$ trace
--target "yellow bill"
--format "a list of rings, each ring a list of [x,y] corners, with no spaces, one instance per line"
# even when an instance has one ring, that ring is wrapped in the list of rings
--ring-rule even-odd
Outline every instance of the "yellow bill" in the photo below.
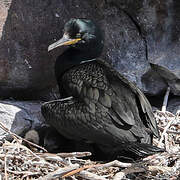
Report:
[[[61,39],[54,43],[48,46],[48,51],[52,51],[51,50],[61,46],[64,46],[71,45],[75,44],[81,40],[81,38],[72,39],[68,38],[69,37],[64,35]]]

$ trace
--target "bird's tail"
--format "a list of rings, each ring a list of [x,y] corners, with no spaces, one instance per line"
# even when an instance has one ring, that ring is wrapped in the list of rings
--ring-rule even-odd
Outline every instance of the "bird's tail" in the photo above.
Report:
[[[122,148],[117,148],[114,152],[113,156],[112,157],[113,159],[128,160],[135,160],[147,157],[147,156],[155,154],[160,152],[164,152],[165,150],[149,144],[138,143],[135,143],[131,144],[125,145],[127,146],[123,148],[121,147]]]
[[[157,153],[162,152],[166,151],[165,150],[161,148],[148,144],[138,143],[134,143],[132,144],[127,146],[127,149],[128,151],[133,153],[141,158]]]

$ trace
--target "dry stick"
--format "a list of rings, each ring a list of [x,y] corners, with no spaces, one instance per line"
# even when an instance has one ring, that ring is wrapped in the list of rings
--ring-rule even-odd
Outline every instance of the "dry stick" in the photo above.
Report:
[[[77,179],[73,176],[70,178],[73,180],[79,180]]]
[[[1,128],[8,133],[15,139],[16,139],[18,143],[19,140],[16,134],[13,133],[0,122],[0,128]]]
[[[4,154],[0,154],[0,159],[3,158],[5,158],[5,156],[8,158],[15,158],[19,160],[22,160],[22,157],[17,155],[12,155],[8,154],[6,155]]]
[[[72,171],[67,173],[68,174],[63,175],[62,178],[68,177],[76,174],[83,170],[91,168],[97,166],[101,165],[99,164],[95,164],[97,165],[87,165],[83,167],[81,167]]]
[[[172,171],[174,169],[171,167],[155,166],[149,166],[147,167],[132,167],[125,169],[118,173],[114,176],[113,180],[121,180],[128,174],[137,173],[149,171],[154,172],[159,171],[157,172],[162,171],[160,172],[164,173],[168,171]]]
[[[133,168],[129,168],[122,170],[122,171],[117,173],[114,177],[113,180],[121,180],[128,174],[135,173],[144,172],[147,170],[145,168],[135,167],[131,167]]]
[[[30,149],[23,145],[19,144],[6,143],[2,146],[8,146],[6,147],[10,146],[14,146],[18,148],[18,147],[23,149],[27,151],[37,158],[40,159],[42,159],[30,150]]]
[[[88,165],[75,170],[68,173],[63,176],[63,178],[66,177],[71,176],[82,171],[82,170],[87,169],[91,170],[92,169],[99,169],[106,168],[114,166],[126,168],[124,167],[131,167],[132,165],[132,163],[124,163],[117,160],[114,160],[114,161],[104,164]]]
[[[27,140],[19,136],[14,133],[13,133],[0,122],[0,128],[1,128],[8,133],[15,139],[16,139],[16,141],[20,143],[19,140],[20,139],[22,141],[24,141],[31,145],[40,149],[44,151],[44,152],[48,152],[47,151],[46,149],[42,147]]]
[[[164,98],[162,109],[162,112],[165,113],[167,105],[169,93],[170,93],[170,87],[168,87],[165,95]],[[162,134],[158,144],[158,147],[161,147],[162,142],[165,134],[166,134],[166,132],[170,126],[172,124],[173,120],[169,122],[165,128]],[[167,118],[167,117],[164,113],[166,120]]]
[[[44,151],[44,152],[48,152],[46,149],[34,143],[32,143],[32,142],[20,137],[21,136],[16,136],[20,138],[25,142],[31,145]]]
[[[71,172],[71,171],[76,169],[80,167],[79,166],[78,164],[73,164],[75,165],[64,167],[65,168],[60,168],[55,171],[50,173],[47,175],[43,177],[38,179],[39,180],[45,180],[43,179],[48,180],[56,179],[61,177],[66,173]]]
[[[8,146],[6,147],[11,146],[15,147],[13,146],[17,147],[18,146],[23,149],[27,151],[25,152],[29,151],[28,152],[35,157],[40,160],[44,163],[49,164],[47,165],[52,166],[52,164],[48,162],[47,162],[43,159],[34,153],[29,149],[25,146],[20,144],[21,143],[18,144],[6,143],[2,146]]]
[[[21,175],[25,174],[25,176],[29,176],[32,175],[30,176],[35,175],[39,175],[40,173],[41,172],[36,172],[24,171],[20,171],[22,172],[18,171],[6,170],[9,172],[16,175]]]
[[[172,120],[168,122],[168,123],[164,129],[164,130],[159,141],[158,146],[158,147],[162,147],[161,146],[164,136],[166,133],[168,129],[176,118],[173,118]],[[166,118],[167,118],[167,117],[166,116]]]
[[[175,131],[171,130],[167,130],[166,133],[177,134],[175,135],[180,135],[180,132]],[[159,127],[160,130],[163,131],[164,131],[164,128],[163,127]],[[171,125],[172,125],[172,124],[171,123]]]
[[[57,156],[59,156],[63,158],[70,157],[83,157],[90,156],[93,154],[90,152],[74,152],[70,153],[58,153]]]
[[[4,160],[4,165],[5,171],[4,169],[5,173],[5,180],[8,180],[7,169],[7,157],[5,155]]]
[[[107,168],[112,166],[123,167],[123,168],[126,167],[131,167],[132,165],[132,163],[124,163],[117,160],[115,160],[113,161],[105,164],[101,164],[91,165],[85,166],[78,169],[72,171],[66,174],[61,178],[63,178],[74,175],[74,174],[79,173],[79,177],[80,176],[83,178],[89,179],[92,180],[90,179],[99,180],[97,179],[101,180],[100,178],[101,177],[97,175],[89,172],[87,171],[82,171],[85,169],[90,169],[88,170],[94,169],[98,169]],[[102,180],[105,179],[106,178],[102,178]],[[87,178],[86,175],[89,175]],[[81,173],[82,172],[84,173]]]
[[[58,162],[65,166],[68,165],[67,161],[64,159],[60,157],[55,154],[49,153],[36,153],[37,155],[43,158],[48,161]]]
[[[180,110],[177,110],[176,115],[177,117],[180,116]]]
[[[162,112],[165,112],[166,110],[168,99],[168,98],[170,91],[170,87],[168,87],[165,95],[164,98],[162,109]]]
[[[107,180],[107,179],[101,176],[99,176],[93,173],[83,170],[84,171],[79,172],[78,176],[79,176],[84,179],[91,180]]]
[[[167,152],[171,152],[168,150],[170,150],[169,146],[170,148],[168,140],[168,136],[167,132],[164,136],[164,142],[166,149]]]
[[[117,160],[114,160],[114,161],[100,165],[101,166],[97,166],[98,170],[100,168],[107,168],[113,166],[125,168],[130,167],[134,164],[130,163],[124,163]]]
[[[173,169],[173,167],[161,166],[149,166],[144,168],[148,171],[154,172],[157,171],[161,171],[162,173],[166,173],[172,171]]]
[[[29,149],[25,146],[20,144],[5,143],[3,146],[8,146],[6,147],[11,146],[15,147],[13,146],[17,147],[18,146],[23,149],[27,151],[25,152],[29,151],[28,152],[35,157],[41,161],[39,162],[35,162],[32,164],[36,164],[37,165],[38,164],[45,163],[50,166],[53,166],[54,169],[54,165],[53,165],[50,163],[45,161],[45,159],[43,159],[34,153]],[[9,154],[8,157],[10,157]],[[5,155],[4,157],[6,157]]]
[[[64,166],[69,166],[69,162],[64,158],[63,158],[58,155],[62,153],[55,154],[51,153],[35,153],[38,155],[48,161],[58,162],[62,164]]]
[[[94,166],[93,168],[89,168],[88,170],[99,169],[108,168],[114,166],[114,167],[118,167],[125,168],[130,167],[134,164],[130,163],[127,163],[121,162],[117,160],[114,160],[114,161],[103,164],[98,164],[98,166]]]

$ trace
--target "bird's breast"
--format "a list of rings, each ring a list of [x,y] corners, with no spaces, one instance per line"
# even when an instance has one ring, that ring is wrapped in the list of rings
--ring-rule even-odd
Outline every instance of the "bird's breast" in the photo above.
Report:
[[[85,63],[78,66],[76,66],[67,71],[62,77],[61,83],[64,92],[65,90],[69,97],[70,96],[78,97],[82,96],[82,94],[87,96],[88,98],[92,96],[96,98],[96,100],[99,95],[99,91],[96,89],[100,89],[105,90],[106,88],[107,80],[105,76],[102,68],[98,66],[99,65],[94,62],[89,62],[91,63]]]

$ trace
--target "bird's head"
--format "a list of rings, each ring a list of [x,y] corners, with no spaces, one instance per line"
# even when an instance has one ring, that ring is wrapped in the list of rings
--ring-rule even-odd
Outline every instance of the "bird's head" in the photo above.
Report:
[[[96,53],[96,56],[99,56],[101,54],[103,47],[103,36],[101,31],[97,25],[92,21],[87,19],[71,19],[65,24],[64,29],[64,33],[62,38],[56,42],[52,44],[48,47],[48,51],[50,51],[58,47],[63,46],[69,46],[78,50],[87,52]]]

